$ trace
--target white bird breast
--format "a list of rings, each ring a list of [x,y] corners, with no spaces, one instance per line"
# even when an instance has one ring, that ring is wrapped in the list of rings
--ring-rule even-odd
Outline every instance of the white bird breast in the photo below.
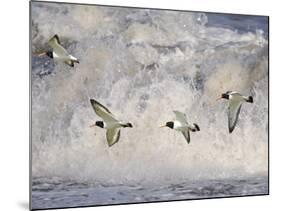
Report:
[[[59,55],[54,52],[53,51],[53,56],[54,60],[59,61],[66,61],[70,59],[74,60],[78,60],[76,58],[70,55]]]
[[[187,125],[182,125],[182,123],[178,121],[174,121],[174,129],[180,131],[185,131],[187,129]]]
[[[58,59],[59,57],[53,50],[53,57],[54,59]]]
[[[111,129],[121,127],[120,123],[118,122],[104,122],[104,128],[107,129]]]

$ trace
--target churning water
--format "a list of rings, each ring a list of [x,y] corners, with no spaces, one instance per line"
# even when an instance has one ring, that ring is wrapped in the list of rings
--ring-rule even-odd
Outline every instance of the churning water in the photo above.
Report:
[[[32,56],[31,78],[32,82],[32,208],[64,207],[182,199],[261,194],[268,194],[268,34],[266,17],[246,16],[140,9],[32,2],[31,12],[32,26],[32,53],[48,49],[47,42],[55,34],[59,35],[63,46],[81,62],[72,69],[64,64],[54,64],[53,60]],[[134,129],[122,129],[120,141],[110,149],[107,145],[104,129],[88,127],[95,121],[100,119],[94,112],[89,101],[91,97],[105,105],[119,118],[133,123]],[[228,133],[226,109],[227,101],[215,102],[216,97],[227,90],[235,90],[254,97],[254,104],[243,103],[237,126],[232,134]],[[181,134],[172,130],[159,128],[160,125],[174,118],[172,110],[179,110],[186,113],[189,122],[196,122],[202,130],[191,134],[191,143],[188,145]]]

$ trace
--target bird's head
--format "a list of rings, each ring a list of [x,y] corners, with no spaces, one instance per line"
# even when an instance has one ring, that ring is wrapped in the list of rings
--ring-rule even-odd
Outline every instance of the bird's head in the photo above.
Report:
[[[98,126],[99,127],[104,128],[104,124],[103,121],[96,121],[95,124],[91,125],[90,127]]]
[[[172,129],[174,128],[174,122],[170,121],[171,122],[166,122],[166,124],[162,126],[160,126],[160,128],[164,127],[168,127]]]
[[[53,52],[51,51],[47,51],[46,54],[48,57],[53,58]]]
[[[227,91],[226,93],[222,93],[220,97],[216,99],[218,100],[223,99],[227,99],[228,101],[229,97],[229,96],[231,92],[231,91]]]

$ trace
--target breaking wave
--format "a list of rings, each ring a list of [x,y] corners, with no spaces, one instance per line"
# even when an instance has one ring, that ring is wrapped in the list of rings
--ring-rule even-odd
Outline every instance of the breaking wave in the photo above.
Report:
[[[55,64],[47,58],[32,57],[32,177],[56,177],[101,183],[154,183],[173,180],[247,177],[254,175],[267,175],[268,163],[268,39],[261,28],[253,32],[241,32],[224,27],[208,25],[208,14],[201,13],[105,7],[32,2],[32,51],[36,52],[48,48],[46,44],[50,37],[58,33],[62,43],[81,62],[72,69],[63,64]],[[96,116],[89,102],[89,98],[94,98],[108,107],[119,118],[133,123],[134,129],[122,129],[120,142],[108,149],[105,136],[105,131],[99,128],[90,128],[89,125],[100,118]],[[226,112],[227,101],[215,102],[216,97],[227,90],[236,90],[246,95],[253,95],[254,104],[243,104],[239,121],[233,133],[228,133]],[[196,122],[202,131],[191,134],[191,143],[188,145],[181,134],[169,129],[162,129],[158,126],[174,118],[172,110],[179,110],[186,113],[189,122]]]

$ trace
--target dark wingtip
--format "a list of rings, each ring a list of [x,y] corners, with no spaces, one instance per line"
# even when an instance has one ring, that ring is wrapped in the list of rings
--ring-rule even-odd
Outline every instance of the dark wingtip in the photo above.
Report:
[[[52,37],[56,39],[59,44],[60,44],[60,40],[58,35],[56,34]]]
[[[114,143],[109,144],[108,142],[108,147],[112,147],[115,143]]]
[[[90,102],[92,105],[96,103],[96,100],[92,99],[90,99]]]
[[[229,133],[231,134],[233,132],[234,128],[233,126],[233,128],[229,128]]]

